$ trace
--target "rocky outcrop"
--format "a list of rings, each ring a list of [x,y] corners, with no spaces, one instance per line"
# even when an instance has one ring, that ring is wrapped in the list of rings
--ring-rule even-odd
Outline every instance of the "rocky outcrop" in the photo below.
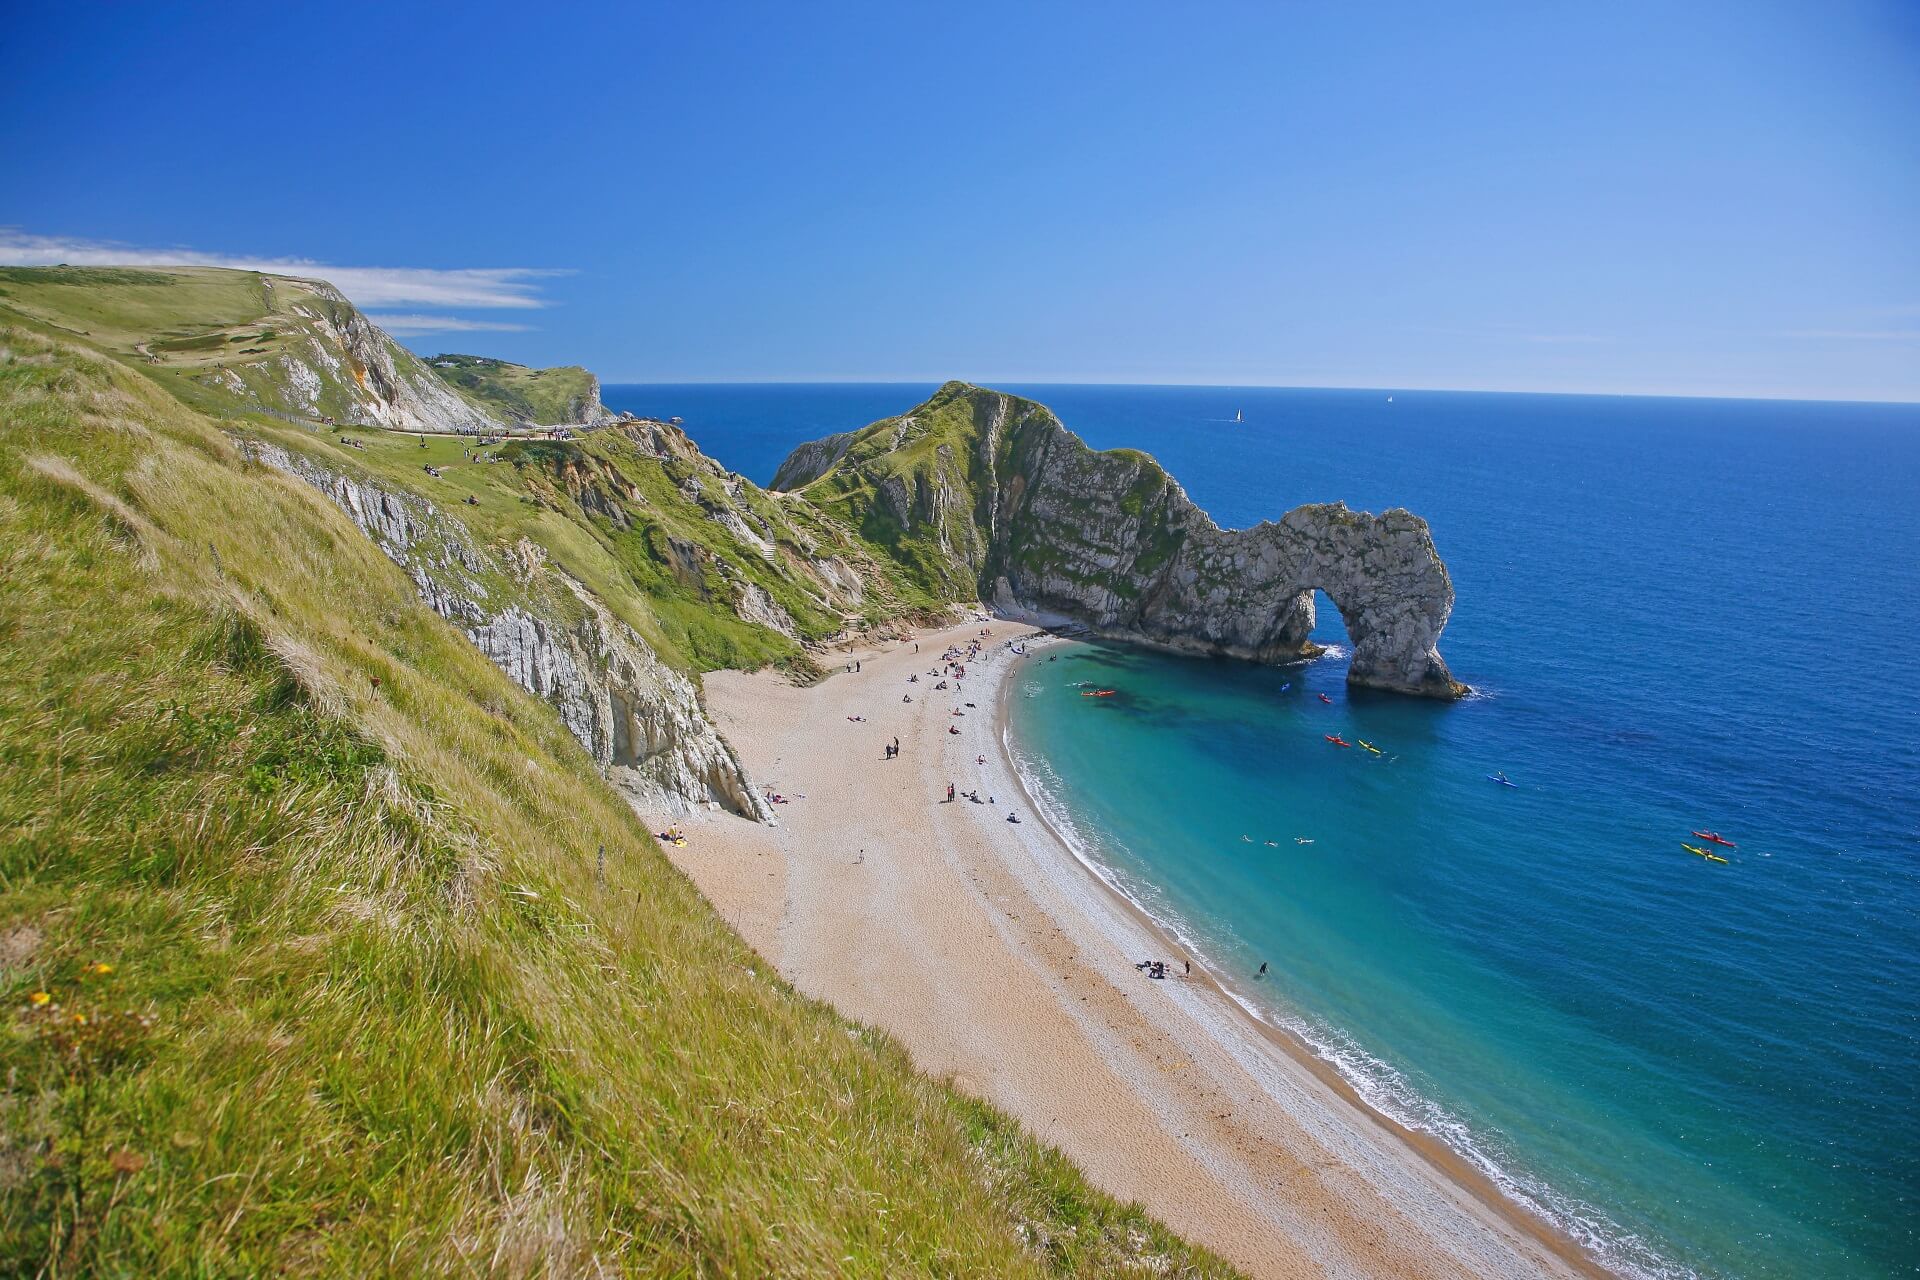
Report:
[[[773,479],[770,488],[777,490],[790,491],[800,489],[826,473],[845,455],[858,433],[849,432],[835,435],[802,444],[792,451],[783,462]]]
[[[1454,603],[1453,587],[1424,520],[1402,509],[1375,516],[1334,504],[1305,506],[1246,530],[1222,530],[1151,457],[1133,450],[1092,451],[1041,405],[954,382],[899,423],[918,424],[903,434],[896,423],[879,423],[838,448],[837,467],[858,472],[823,484],[843,502],[867,501],[914,536],[934,541],[975,576],[981,599],[1011,614],[1077,622],[1100,634],[1172,650],[1274,663],[1311,657],[1316,587],[1339,607],[1353,645],[1350,684],[1437,698],[1459,698],[1467,688],[1453,679],[1436,646]],[[811,461],[790,459],[781,474],[804,474]]]
[[[754,820],[771,820],[766,803],[750,786],[734,754],[704,716],[693,684],[663,663],[639,635],[573,579],[551,567],[530,543],[506,561],[481,548],[463,525],[424,499],[343,474],[275,445],[248,441],[251,456],[310,484],[324,494],[409,575],[427,605],[459,627],[486,656],[521,687],[552,704],[564,723],[614,781],[642,804],[678,810],[709,802]],[[514,582],[520,590],[506,591],[501,582]]]
[[[436,431],[487,431],[500,427],[504,419],[477,406],[431,373],[418,358],[400,347],[331,285],[318,281],[282,280],[278,286],[284,293],[297,285],[304,296],[279,300],[288,312],[305,320],[311,331],[307,339],[284,350],[276,361],[279,383],[293,411],[316,415],[328,401],[327,390],[338,387],[350,407],[346,420],[403,430]]]

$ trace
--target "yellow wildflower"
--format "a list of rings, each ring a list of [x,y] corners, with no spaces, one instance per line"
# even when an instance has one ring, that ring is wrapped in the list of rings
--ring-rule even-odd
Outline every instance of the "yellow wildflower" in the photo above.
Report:
[[[79,1013],[73,1014],[73,1021],[77,1024],[85,1025],[87,1021],[86,1015]]]
[[[31,1003],[36,1006],[43,1006],[49,1003],[52,998],[49,992],[43,991],[34,991],[29,998]]]
[[[102,962],[91,965],[87,968],[89,972],[99,975],[105,975],[113,972],[113,966],[107,963]]]

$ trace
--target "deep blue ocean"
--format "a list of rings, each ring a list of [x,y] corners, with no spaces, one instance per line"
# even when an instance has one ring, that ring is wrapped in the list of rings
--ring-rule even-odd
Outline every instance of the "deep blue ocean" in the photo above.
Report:
[[[1920,1274],[1920,407],[1455,393],[1009,385],[1047,404],[1092,445],[1149,450],[1222,525],[1244,526],[1312,500],[1425,515],[1458,591],[1441,653],[1478,696],[1453,706],[1346,692],[1340,650],[1313,664],[1276,670],[1081,644],[1026,664],[1011,709],[1016,752],[1086,851],[1270,1016],[1317,1045],[1384,1111],[1436,1133],[1628,1272],[1806,1278]],[[728,465],[764,482],[793,443],[909,409],[930,385],[607,387],[609,405],[684,420],[697,442]],[[1682,850],[1700,828],[1738,842],[1719,865]],[[1320,638],[1340,645],[1339,614],[1322,598]],[[1379,756],[1326,743],[1328,732],[1376,744]],[[1079,697],[1082,680],[1120,691],[1106,700]]]

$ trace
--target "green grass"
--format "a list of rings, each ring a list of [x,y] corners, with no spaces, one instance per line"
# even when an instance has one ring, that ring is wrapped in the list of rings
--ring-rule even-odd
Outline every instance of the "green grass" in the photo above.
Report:
[[[803,644],[739,616],[733,602],[744,585],[760,588],[790,616],[802,641],[818,641],[854,625],[928,615],[956,595],[927,593],[896,550],[870,545],[819,507],[800,499],[772,497],[746,481],[736,481],[743,522],[761,525],[761,543],[743,538],[689,494],[696,483],[713,504],[740,512],[723,494],[726,476],[691,447],[663,458],[642,450],[624,427],[595,431],[569,441],[521,440],[477,450],[466,440],[377,432],[351,432],[362,448],[342,447],[337,435],[260,423],[258,434],[313,457],[329,468],[427,498],[460,519],[484,545],[503,550],[527,539],[637,631],[668,663],[685,672],[804,663]],[[805,566],[810,554],[836,555],[861,569],[869,594],[859,607],[828,590]]]
[[[8,305],[34,318],[89,337],[93,344],[117,353],[130,352],[135,344],[157,337],[184,336],[211,329],[248,324],[269,314],[274,305],[259,273],[207,268],[144,269],[55,267],[51,268],[0,268],[0,288],[5,289]]]
[[[1002,1115],[920,1075],[888,1039],[796,994],[739,940],[667,861],[547,707],[513,685],[417,599],[408,579],[314,491],[243,458],[223,428],[116,362],[19,328],[0,331],[0,893],[0,1273],[28,1275],[334,1275],[959,1276],[1224,1275],[1227,1268],[1105,1195]],[[86,1012],[91,1039],[63,1020]]]
[[[0,268],[0,319],[75,337],[162,382],[180,399],[212,413],[230,413],[260,406],[282,412],[315,413],[345,422],[357,419],[368,396],[333,331],[356,315],[350,303],[312,280],[217,268],[171,267],[146,269],[57,267],[53,268]],[[418,382],[433,378],[419,359],[390,341],[386,349],[404,380]],[[282,358],[298,360],[318,382],[317,403],[309,410]],[[498,406],[455,388],[477,408],[493,412]],[[317,358],[316,348],[333,353],[333,362]]]
[[[580,421],[583,414],[600,410],[597,382],[586,369],[576,366],[534,368],[505,361],[471,355],[443,354],[428,358],[425,363],[437,376],[478,400],[492,404],[512,420],[542,425]]]

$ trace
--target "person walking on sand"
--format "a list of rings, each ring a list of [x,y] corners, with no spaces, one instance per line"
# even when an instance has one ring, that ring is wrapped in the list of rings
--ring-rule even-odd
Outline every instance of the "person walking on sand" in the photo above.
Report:
[[[1191,977],[1191,960],[1183,958],[1184,976]]]
[[[955,785],[950,782],[947,787],[946,798],[947,802],[952,802],[955,798]]]

